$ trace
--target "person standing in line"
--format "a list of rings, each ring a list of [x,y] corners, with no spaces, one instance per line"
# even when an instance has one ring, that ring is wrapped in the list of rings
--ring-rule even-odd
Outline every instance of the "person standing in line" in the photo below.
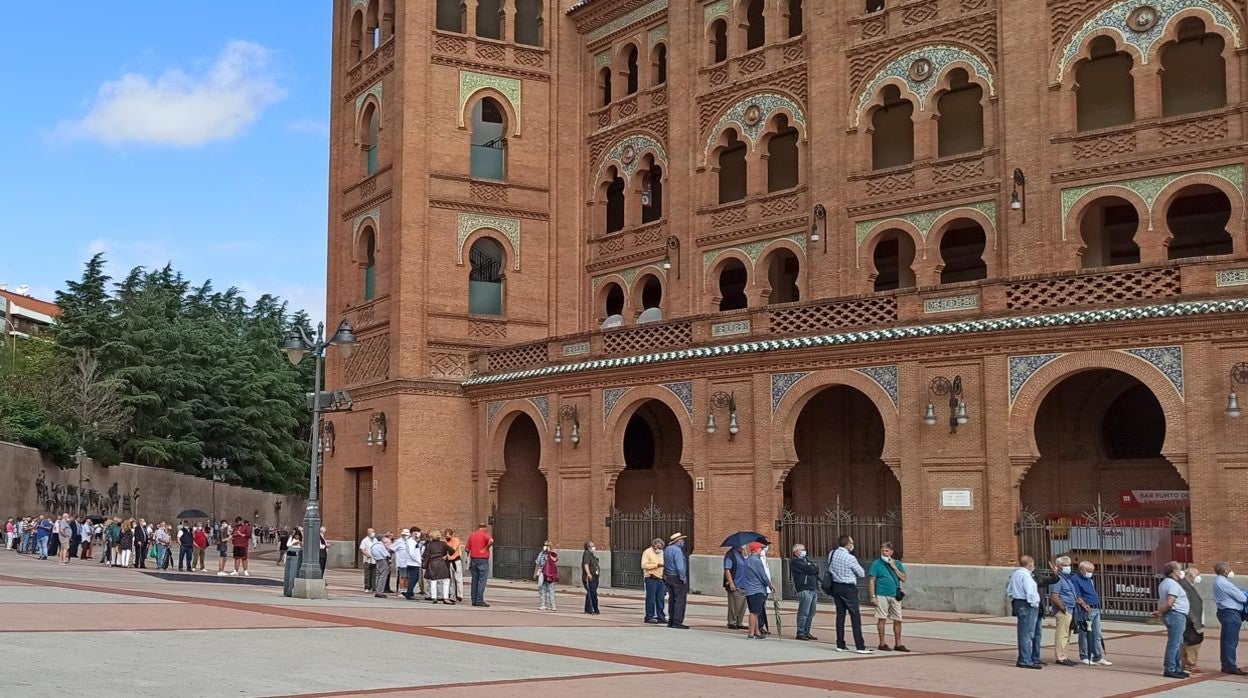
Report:
[[[1036,620],[1040,605],[1039,591],[1033,575],[1035,564],[1033,557],[1024,555],[1019,558],[1020,566],[1012,573],[1008,583],[1006,592],[1011,601],[1012,613],[1017,620],[1017,635],[1018,653],[1016,663],[1017,668],[1038,669],[1044,668],[1038,661],[1040,637],[1039,626]]]
[[[738,567],[738,573],[734,580],[734,584],[746,597],[748,613],[747,624],[747,639],[765,639],[767,635],[762,631],[761,622],[766,614],[766,600],[769,591],[774,591],[774,587],[767,574],[763,554],[764,545],[759,542],[753,542],[747,545],[747,554],[744,558],[744,563]]]
[[[205,571],[205,553],[209,543],[208,535],[202,524],[196,524],[193,533],[193,546],[192,569],[201,572]]]
[[[430,539],[425,546],[423,558],[423,569],[429,588],[430,600],[434,603],[453,604],[449,599],[449,567],[446,559],[448,550],[447,546],[441,539],[441,533],[435,529],[430,532]]]
[[[157,554],[157,560],[156,565],[157,569],[162,570],[167,569],[169,562],[169,554],[171,538],[165,521],[161,521],[157,526],[153,534],[153,538]]]
[[[185,560],[186,571],[190,572],[193,571],[194,539],[194,533],[189,521],[184,520],[178,529],[179,555],[178,570],[183,572],[183,565]]]
[[[495,540],[489,534],[485,523],[481,523],[473,533],[468,537],[467,544],[470,561],[471,581],[471,593],[472,605],[476,607],[489,607],[485,600],[485,590],[488,581],[491,550]]]
[[[36,543],[38,547],[39,560],[48,560],[48,551],[49,539],[53,532],[54,527],[52,521],[42,513],[36,526]]]
[[[229,549],[232,538],[232,531],[227,519],[222,519],[217,530],[217,540],[216,544],[219,557],[219,565],[218,576],[228,576],[227,567]]]
[[[672,535],[663,551],[663,578],[668,594],[668,620],[667,627],[674,629],[689,629],[684,623],[688,589],[688,564],[685,554],[685,535],[679,532]]]
[[[145,520],[141,518],[137,521],[135,529],[135,566],[138,568],[146,568],[146,561],[152,534]]]
[[[664,580],[664,544],[661,538],[654,538],[651,546],[643,552],[641,563],[644,579],[646,594],[645,623],[650,624],[665,624],[665,594],[666,588]]]
[[[1182,662],[1184,673],[1195,674],[1204,674],[1198,667],[1198,654],[1204,639],[1204,624],[1203,601],[1195,585],[1201,582],[1201,576],[1198,569],[1194,566],[1189,566],[1178,581],[1187,594],[1189,603],[1189,610],[1183,635]]]
[[[234,569],[230,576],[236,576],[241,569],[244,576],[250,576],[248,568],[248,544],[252,531],[250,524],[240,517],[236,517],[232,532],[233,553],[234,557]]]
[[[134,540],[134,533],[135,523],[133,519],[128,519],[121,525],[121,532],[118,544],[118,554],[116,558],[120,561],[118,566],[125,568],[131,567],[132,563]]]
[[[449,549],[448,558],[451,574],[452,595],[457,604],[462,602],[463,573],[462,562],[462,545],[460,540],[455,534],[453,530],[448,528],[445,532],[446,543]]]
[[[1078,564],[1078,574],[1070,578],[1077,594],[1074,623],[1078,632],[1080,657],[1081,664],[1089,665],[1112,666],[1113,663],[1104,657],[1104,646],[1101,634],[1101,623],[1098,592],[1093,581],[1095,565],[1089,561],[1084,560]]]
[[[388,598],[384,591],[385,587],[377,583],[378,578],[389,578],[389,559],[391,554],[389,544],[393,542],[387,534],[378,539],[375,539],[370,549],[370,553],[374,562],[375,571],[374,586],[376,598]]]
[[[412,559],[409,565],[409,584],[408,589],[409,599],[414,600],[417,595],[425,596],[424,591],[423,565],[425,541],[418,527],[411,527],[411,533],[410,546]]]
[[[745,563],[745,557],[742,553],[740,548],[732,547],[725,553],[723,561],[723,586],[727,595],[727,627],[733,631],[745,628],[746,595],[737,588],[735,582],[736,575],[740,566]]]
[[[595,553],[596,547],[592,541],[585,541],[581,564],[583,585],[586,591],[584,613],[594,615],[600,615],[597,591],[598,593],[600,574],[600,563]]]
[[[404,599],[414,600],[416,584],[420,576],[422,548],[416,536],[412,534],[410,529],[402,529],[402,539],[396,545],[396,560],[401,547],[404,551],[407,559],[406,580],[406,586],[403,592]]]
[[[860,654],[870,654],[874,651],[867,648],[862,632],[858,593],[858,581],[867,575],[853,554],[854,542],[851,536],[841,535],[838,539],[838,547],[829,555],[829,573],[832,583],[832,596],[837,609],[836,628],[836,651],[849,652],[844,636],[846,615],[850,619],[855,647],[854,651]]]
[[[27,519],[23,517],[18,517],[14,523],[13,528],[14,539],[11,548],[15,548],[18,554],[24,554],[27,528]]]
[[[58,550],[58,557],[60,564],[65,565],[69,564],[70,545],[73,537],[73,532],[72,523],[68,513],[63,513],[61,519],[57,522],[56,531],[59,545]]]
[[[1214,597],[1217,617],[1221,626],[1220,631],[1220,666],[1222,673],[1240,676],[1248,675],[1237,663],[1237,648],[1244,610],[1248,603],[1248,595],[1231,581],[1234,575],[1228,562],[1218,562],[1214,564],[1215,577],[1213,583]]]
[[[80,537],[81,535],[79,558],[84,561],[92,559],[93,526],[89,518],[83,516],[80,525]]]
[[[394,563],[397,571],[395,588],[403,596],[407,598],[409,567],[411,563],[411,547],[408,545],[410,541],[410,529],[401,529],[399,539],[394,541],[393,548]]]
[[[14,548],[15,524],[15,520],[11,517],[6,520],[5,529],[5,542],[6,550]]]
[[[326,538],[325,534],[328,527],[321,526],[319,532],[318,552],[320,571],[323,577],[327,564],[328,551],[332,544]]]
[[[1191,675],[1182,671],[1181,654],[1184,630],[1187,626],[1187,616],[1190,609],[1190,603],[1186,592],[1177,580],[1183,575],[1181,564],[1172,560],[1163,567],[1163,579],[1159,587],[1159,607],[1152,615],[1162,619],[1167,629],[1167,642],[1163,659],[1163,677],[1185,679]]]
[[[817,609],[819,581],[819,568],[809,557],[804,544],[799,543],[793,546],[789,569],[791,578],[798,597],[798,606],[796,628],[796,639],[806,641],[818,640],[810,632]]]
[[[372,592],[374,587],[375,564],[371,555],[372,544],[376,542],[376,530],[370,527],[366,530],[366,534],[361,540],[358,546],[358,549],[362,555],[362,563],[364,567],[364,592]]]
[[[557,611],[556,592],[557,583],[559,578],[557,565],[558,557],[557,551],[553,550],[549,540],[544,542],[543,549],[538,555],[535,561],[535,578],[538,583],[539,599],[540,603],[539,610]]]
[[[1056,623],[1054,648],[1056,664],[1064,666],[1075,666],[1079,664],[1068,658],[1067,651],[1070,643],[1073,614],[1077,600],[1077,594],[1072,580],[1072,560],[1067,556],[1060,556],[1054,561],[1058,567],[1058,578],[1056,583],[1050,587],[1050,602],[1053,606]]]
[[[759,542],[762,546],[761,550],[757,553],[762,561],[767,583],[767,589],[765,593],[764,604],[766,608],[766,602],[771,593],[771,590],[774,586],[771,581],[771,569],[767,561],[770,547],[768,542]],[[759,617],[759,630],[763,636],[770,636],[768,616],[764,608],[764,612]]]

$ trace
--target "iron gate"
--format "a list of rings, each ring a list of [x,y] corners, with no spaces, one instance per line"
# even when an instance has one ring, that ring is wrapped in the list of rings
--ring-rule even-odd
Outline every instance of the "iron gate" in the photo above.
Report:
[[[694,547],[693,534],[693,513],[688,511],[671,513],[661,512],[652,500],[644,511],[633,513],[623,513],[616,510],[607,518],[606,523],[610,530],[611,566],[612,587],[621,588],[644,588],[644,577],[641,567],[641,555],[657,537],[666,541],[670,535],[679,532],[686,534],[685,554],[690,555]]]
[[[894,511],[878,517],[858,517],[842,507],[839,497],[835,508],[820,515],[799,515],[789,511],[782,511],[776,525],[780,535],[780,549],[775,553],[782,558],[783,598],[794,600],[797,596],[789,571],[789,561],[793,545],[800,543],[806,546],[809,558],[819,567],[821,578],[827,571],[829,554],[837,547],[837,541],[842,534],[853,537],[855,547],[853,553],[865,570],[876,557],[883,542],[891,542],[894,547],[894,556],[900,560],[903,554],[900,516]],[[863,603],[869,602],[869,585],[865,577],[859,582],[859,596]],[[820,589],[821,599],[829,599]]]
[[[543,513],[529,513],[522,508],[519,512],[495,513],[490,518],[495,543],[493,549],[493,576],[506,579],[532,579],[536,558],[542,549],[547,535],[547,516]]]
[[[1102,615],[1108,618],[1135,620],[1148,618],[1156,607],[1160,568],[1168,561],[1183,558],[1175,544],[1186,532],[1186,513],[1157,518],[1125,518],[1101,508],[1099,501],[1097,508],[1078,517],[1059,516],[1042,517],[1025,510],[1014,528],[1019,540],[1019,554],[1033,556],[1039,569],[1056,556],[1071,556],[1073,568],[1086,559],[1096,565],[1093,579],[1101,601]]]

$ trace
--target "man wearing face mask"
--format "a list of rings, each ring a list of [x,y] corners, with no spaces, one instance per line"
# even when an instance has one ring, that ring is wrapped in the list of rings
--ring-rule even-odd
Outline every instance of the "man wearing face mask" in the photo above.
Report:
[[[1078,564],[1078,574],[1070,579],[1077,593],[1074,622],[1078,632],[1079,649],[1081,662],[1086,665],[1112,666],[1112,662],[1104,657],[1098,592],[1093,581],[1095,565],[1086,559]]]
[[[808,558],[806,547],[800,543],[794,546],[789,568],[791,577],[798,596],[796,639],[808,641],[818,640],[810,632],[814,617],[817,609],[819,576],[819,570],[816,564]]]
[[[689,629],[684,623],[688,586],[688,566],[685,554],[685,537],[683,533],[676,533],[671,536],[667,545],[663,551],[663,577],[668,593],[668,627],[675,629]]]
[[[875,609],[880,651],[909,652],[908,648],[901,644],[902,624],[902,612],[900,600],[902,582],[906,581],[906,574],[904,565],[893,557],[894,550],[891,541],[881,544],[880,555],[871,565],[868,571],[870,591],[870,600]],[[889,647],[885,640],[886,623],[889,619],[893,622],[894,640],[894,647]]]
[[[1163,576],[1159,589],[1159,607],[1152,615],[1162,619],[1167,629],[1167,642],[1163,659],[1163,676],[1169,678],[1186,679],[1191,675],[1182,671],[1181,652],[1190,604],[1187,594],[1178,581],[1183,573],[1179,562],[1171,561],[1165,565],[1162,572]]]
[[[1056,583],[1050,587],[1050,599],[1055,611],[1056,628],[1054,644],[1056,663],[1063,666],[1077,666],[1078,664],[1068,658],[1067,651],[1070,641],[1072,618],[1072,613],[1077,601],[1076,591],[1072,582],[1072,560],[1067,556],[1062,556],[1054,560],[1058,567],[1058,577]]]
[[[662,539],[654,538],[651,546],[643,552],[641,563],[646,591],[646,599],[645,622],[649,624],[667,624],[664,611],[665,605],[664,564],[664,545]]]
[[[1221,625],[1220,636],[1220,659],[1221,671],[1227,674],[1243,676],[1248,674],[1237,666],[1237,647],[1239,639],[1239,633],[1243,618],[1242,613],[1248,603],[1248,595],[1231,581],[1235,575],[1227,562],[1217,562],[1214,566],[1215,576],[1213,586],[1217,617]]]
[[[856,653],[869,655],[875,651],[866,647],[862,631],[858,595],[858,580],[867,575],[853,554],[854,544],[852,537],[842,534],[838,540],[838,546],[829,557],[829,571],[832,581],[832,595],[837,609],[836,630],[836,651],[849,652],[844,636],[846,614],[850,617]]]
[[[1188,596],[1190,610],[1187,617],[1187,622],[1184,632],[1184,642],[1182,652],[1182,659],[1183,671],[1190,674],[1200,674],[1205,673],[1197,667],[1199,650],[1204,638],[1203,607],[1203,601],[1195,585],[1200,583],[1202,578],[1198,569],[1194,566],[1188,567],[1178,581]]]
[[[1011,601],[1012,613],[1017,620],[1017,637],[1018,651],[1016,667],[1030,669],[1042,669],[1039,659],[1040,627],[1038,621],[1040,596],[1033,574],[1035,562],[1032,557],[1024,555],[1019,558],[1019,567],[1012,573],[1007,585],[1006,592]]]

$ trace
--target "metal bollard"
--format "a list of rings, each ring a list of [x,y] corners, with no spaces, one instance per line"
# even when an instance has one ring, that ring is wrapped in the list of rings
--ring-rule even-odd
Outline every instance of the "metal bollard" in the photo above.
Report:
[[[284,574],[284,589],[283,593],[285,597],[292,597],[296,578],[302,561],[302,548],[288,548],[285,561]]]

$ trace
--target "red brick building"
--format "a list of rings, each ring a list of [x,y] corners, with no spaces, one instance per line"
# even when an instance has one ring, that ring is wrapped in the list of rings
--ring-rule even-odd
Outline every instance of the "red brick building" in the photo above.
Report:
[[[544,536],[566,549],[592,538],[616,554],[617,583],[632,583],[625,555],[658,529],[692,533],[697,587],[714,588],[720,537],[743,528],[825,549],[840,529],[895,539],[909,565],[931,565],[930,589],[974,584],[940,579],[940,565],[993,566],[1062,549],[1125,569],[1165,557],[1248,560],[1239,532],[1248,522],[1248,426],[1226,413],[1233,366],[1248,359],[1248,240],[1245,236],[1244,0],[936,0],[816,2],[812,0],[340,0],[335,4],[328,315],[350,318],[363,342],[349,361],[331,363],[330,384],[356,396],[356,413],[334,416],[336,443],[324,460],[326,520],[335,537],[350,538],[368,524],[469,527],[489,516],[519,562]],[[1106,542],[1128,528],[1148,529],[1143,543]]]

